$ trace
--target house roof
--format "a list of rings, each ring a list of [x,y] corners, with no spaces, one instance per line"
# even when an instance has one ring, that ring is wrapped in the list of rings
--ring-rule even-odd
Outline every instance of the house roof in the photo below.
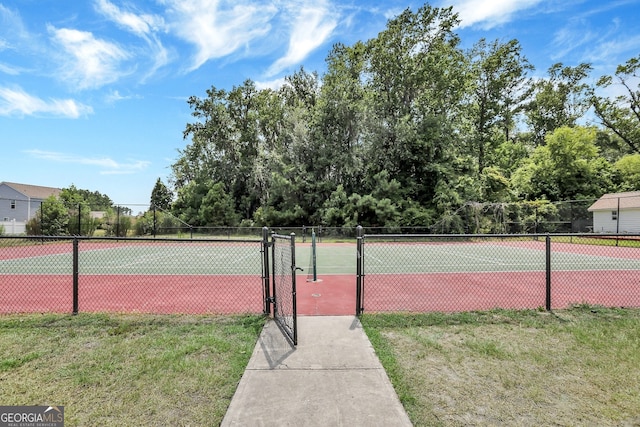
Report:
[[[629,209],[640,208],[640,191],[635,191],[633,192],[609,193],[604,195],[588,208],[588,211],[605,210]]]
[[[5,185],[22,194],[30,198],[35,199],[46,199],[52,195],[59,196],[62,190],[58,188],[49,187],[15,183],[9,182],[1,182],[0,185]]]

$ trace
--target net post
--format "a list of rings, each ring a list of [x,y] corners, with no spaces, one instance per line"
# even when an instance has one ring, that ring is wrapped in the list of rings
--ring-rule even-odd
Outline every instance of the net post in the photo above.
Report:
[[[316,236],[315,231],[316,230],[312,229],[312,259],[313,277],[313,281],[317,283],[317,270],[316,251]]]

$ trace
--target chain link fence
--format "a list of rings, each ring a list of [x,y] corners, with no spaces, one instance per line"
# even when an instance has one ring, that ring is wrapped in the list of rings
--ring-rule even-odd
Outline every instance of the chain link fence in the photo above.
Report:
[[[274,309],[273,314],[275,320],[281,329],[295,346],[297,344],[296,275],[295,244],[295,233],[287,236],[273,233],[272,236],[272,263],[273,297]]]
[[[263,239],[200,239],[19,236],[0,236],[0,313],[35,312],[76,312],[88,311],[172,313],[269,313],[272,300],[269,268],[273,268],[274,288],[281,277],[284,286],[277,297],[279,312],[285,317],[295,313],[295,299],[287,299],[296,289],[287,288],[295,279],[293,254],[286,242],[280,242],[272,255],[267,229],[263,229]],[[357,240],[356,311],[465,311],[494,309],[558,309],[580,304],[620,307],[640,307],[640,234],[616,234],[446,235],[363,234],[361,230]]]
[[[100,211],[91,211],[86,204],[67,205],[59,212],[45,202],[30,202],[17,200],[0,199],[0,204],[16,207],[8,212],[23,212],[27,220],[15,222],[15,215],[4,214],[0,219],[6,223],[0,230],[0,234],[57,235],[139,237],[204,238],[260,238],[262,227],[238,226],[209,227],[189,225],[169,210],[142,204],[138,205],[116,206]],[[394,226],[366,227],[370,233],[387,234],[393,233],[406,234],[479,234],[486,233],[509,234],[544,233],[580,233],[600,229],[594,226],[593,213],[587,210],[596,199],[554,202],[547,201],[486,203],[469,202],[444,212],[434,223],[406,227]],[[321,224],[290,227],[274,227],[274,232],[284,235],[294,232],[302,243],[309,239],[314,229],[319,242],[327,239],[355,239],[357,227],[348,226],[338,227],[327,227]]]
[[[366,234],[358,237],[357,295],[356,312],[385,312],[466,311],[495,309],[559,309],[578,304],[598,305],[616,307],[640,307],[640,235],[547,234],[521,235],[376,235]]]
[[[167,239],[69,237],[21,237],[1,236],[0,241],[0,313],[31,312],[103,312],[188,313],[265,313],[265,297],[264,256],[265,246],[261,240]]]

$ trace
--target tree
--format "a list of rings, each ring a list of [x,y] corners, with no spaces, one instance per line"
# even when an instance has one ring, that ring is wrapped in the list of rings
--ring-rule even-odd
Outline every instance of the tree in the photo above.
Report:
[[[366,91],[366,116],[363,127],[366,131],[364,155],[367,159],[366,176],[373,177],[384,169],[401,184],[402,197],[427,205],[433,200],[437,184],[453,172],[450,167],[457,145],[454,135],[465,84],[465,75],[459,71],[463,68],[464,56],[458,47],[459,39],[453,30],[459,23],[458,16],[449,8],[438,9],[425,4],[415,14],[408,9],[388,23],[386,29],[366,44],[366,65],[364,72]]]
[[[615,78],[611,76],[602,76],[597,83],[597,87],[604,90],[621,87],[624,93],[613,98],[597,96],[592,92],[592,101],[596,114],[604,126],[612,131],[624,141],[634,153],[640,153],[640,83],[638,83],[640,67],[640,55],[630,59],[624,64],[617,67],[615,74]]]
[[[202,204],[202,200],[209,190],[210,181],[206,180],[200,181],[194,180],[179,188],[177,193],[177,197],[175,201],[172,205],[172,210],[174,213],[182,222],[191,226],[200,226],[204,225],[201,220],[199,213]]]
[[[173,195],[172,193],[161,180],[162,179],[158,178],[154,187],[151,194],[150,203],[150,209],[152,210],[156,208],[167,211],[170,210],[172,199],[173,201]]]
[[[129,231],[132,227],[131,217],[127,215],[122,215],[119,207],[115,210],[112,208],[107,209],[103,218],[104,223],[103,226],[105,230],[107,236],[126,237]]]
[[[68,233],[74,235],[92,235],[97,227],[97,223],[91,216],[91,207],[85,196],[92,194],[87,191],[80,191],[73,184],[71,187],[62,189],[60,196],[60,201],[67,210],[68,220]]]
[[[30,220],[27,226],[29,234],[56,236],[68,234],[69,216],[67,209],[60,199],[52,195],[43,201],[35,217]]]
[[[408,9],[389,21],[385,29],[372,39],[349,46],[336,44],[327,57],[327,72],[321,77],[302,68],[287,77],[281,89],[258,89],[250,79],[228,91],[212,86],[203,98],[189,98],[193,121],[187,124],[183,136],[189,140],[173,167],[170,183],[177,197],[170,207],[174,215],[192,226],[215,225],[251,222],[272,226],[296,226],[315,223],[337,226],[363,224],[394,227],[398,225],[433,226],[432,230],[466,231],[491,229],[479,218],[478,203],[489,201],[496,205],[519,198],[559,200],[598,196],[623,182],[627,189],[634,175],[624,162],[614,169],[611,165],[627,153],[619,144],[623,137],[578,126],[591,98],[584,81],[592,67],[586,63],[571,68],[558,63],[549,68],[547,77],[533,83],[528,74],[533,68],[525,58],[518,40],[488,42],[481,39],[465,54],[455,31],[461,21],[451,8],[436,8],[426,5],[414,12]],[[623,101],[599,104],[616,119],[624,116],[616,109],[632,105],[639,96],[632,90]],[[632,62],[623,71],[621,82],[629,88],[636,71]],[[524,116],[530,130],[518,133],[517,122]],[[622,128],[634,129],[630,115]],[[164,185],[157,181],[158,192],[166,195]],[[465,216],[464,205],[474,212]]]
[[[619,173],[621,181],[620,191],[640,191],[640,154],[635,154],[627,155],[623,157],[614,164],[614,169]]]
[[[548,68],[548,77],[537,81],[533,86],[533,98],[526,108],[527,121],[534,136],[535,145],[544,145],[546,135],[558,128],[565,126],[573,127],[589,108],[591,104],[589,93],[589,86],[583,82],[593,68],[590,64],[582,63],[575,67],[565,66],[561,63],[557,63]]]
[[[517,193],[526,200],[546,199],[550,201],[575,200],[598,197],[603,193],[615,188],[613,169],[609,163],[599,155],[599,150],[596,144],[597,132],[595,128],[575,127],[576,128],[562,127],[547,136],[545,145],[539,146],[533,152],[529,160],[512,175],[512,185]]]
[[[471,65],[471,86],[469,105],[469,115],[472,123],[471,130],[471,145],[475,149],[478,167],[478,174],[482,173],[485,166],[491,166],[487,162],[487,157],[501,142],[510,140],[510,133],[515,126],[515,116],[523,107],[523,102],[529,94],[525,87],[529,84],[526,73],[534,68],[522,54],[522,49],[518,41],[514,39],[506,43],[501,43],[497,40],[489,44],[482,38],[469,52],[469,58]]]
[[[317,151],[314,155],[313,162],[309,165],[315,179],[326,183],[320,190],[323,203],[328,198],[330,193],[340,185],[350,193],[359,190],[363,177],[363,121],[365,110],[366,91],[363,84],[365,61],[365,44],[358,42],[350,47],[339,44],[335,45],[327,57],[327,72],[323,77],[321,90],[316,106],[310,133],[311,141]]]
[[[239,221],[234,208],[234,200],[224,191],[224,187],[222,183],[216,183],[209,187],[209,190],[202,200],[199,211],[200,224],[207,226],[237,226]]]
[[[173,183],[181,203],[195,208],[192,201],[184,200],[189,194],[202,198],[209,190],[201,187],[195,194],[192,190],[203,185],[223,183],[225,192],[233,199],[235,211],[244,219],[250,219],[258,208],[269,198],[271,171],[278,168],[283,161],[294,162],[292,145],[298,129],[290,121],[297,111],[298,96],[304,98],[303,105],[313,105],[315,96],[305,85],[316,77],[302,73],[290,79],[291,83],[279,93],[269,89],[258,91],[253,82],[248,80],[242,85],[227,91],[213,87],[207,91],[207,98],[201,99],[194,96],[189,99],[195,121],[187,124],[184,134],[185,138],[191,137],[191,143],[180,152],[181,156],[172,166],[173,174]],[[198,215],[187,214],[192,219]],[[304,153],[304,149],[299,149],[298,153]],[[190,184],[196,186],[189,189]]]
[[[77,189],[73,183],[70,187],[63,189],[64,199],[70,201],[72,200],[85,202],[91,211],[104,211],[113,206],[113,202],[110,197],[97,191],[92,191],[84,189]]]

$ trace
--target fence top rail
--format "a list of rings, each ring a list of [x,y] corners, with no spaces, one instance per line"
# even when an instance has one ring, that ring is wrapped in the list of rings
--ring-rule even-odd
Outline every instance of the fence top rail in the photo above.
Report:
[[[294,236],[295,238],[295,233],[292,233],[288,235],[279,234],[275,233],[270,234],[273,238],[291,240]]]
[[[203,237],[193,238],[164,238],[142,237],[131,237],[91,236],[38,236],[0,235],[0,240],[5,239],[22,240],[59,241],[63,240],[70,241],[76,240],[89,241],[116,241],[120,242],[133,241],[156,242],[179,242],[183,243],[192,242],[216,242],[220,243],[224,242],[249,243],[258,243],[262,242],[262,239],[245,239],[223,238],[207,238]]]
[[[370,239],[415,239],[420,238],[443,239],[456,239],[485,238],[485,239],[494,238],[514,239],[521,238],[529,238],[564,237],[602,238],[640,238],[640,234],[632,233],[532,233],[530,234],[364,234],[361,238]]]

